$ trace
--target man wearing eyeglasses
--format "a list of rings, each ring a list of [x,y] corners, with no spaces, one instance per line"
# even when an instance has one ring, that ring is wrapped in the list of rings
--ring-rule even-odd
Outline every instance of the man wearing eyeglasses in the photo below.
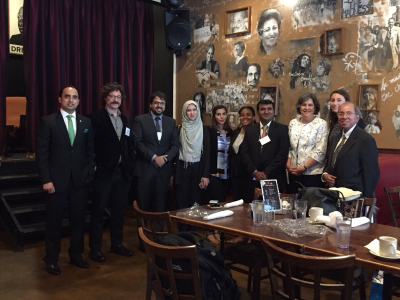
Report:
[[[350,102],[346,102],[340,106],[338,113],[338,121],[343,130],[341,135],[339,135],[333,139],[328,156],[328,162],[324,169],[322,176],[322,181],[327,183],[329,187],[345,187],[353,190],[362,192],[364,197],[372,197],[379,178],[380,172],[378,162],[378,152],[374,137],[369,134],[356,125],[361,115],[359,108]]]
[[[172,162],[179,150],[179,138],[175,120],[163,114],[166,104],[166,97],[164,93],[158,92],[154,92],[150,98],[150,113],[142,115],[136,117],[133,128],[133,135],[136,154],[137,155],[134,170],[134,176],[137,177],[137,201],[140,209],[146,211],[161,212],[166,210],[166,196],[168,185],[172,172]],[[158,222],[155,226],[155,231],[161,231],[163,224]]]
[[[129,121],[127,117],[120,112],[121,101],[125,98],[125,93],[123,88],[118,82],[111,82],[103,86],[101,93],[101,100],[104,107],[91,115],[92,124],[94,132],[95,147],[96,155],[96,168],[93,186],[94,195],[91,210],[91,219],[89,239],[90,253],[89,257],[94,261],[99,262],[105,262],[105,257],[101,251],[104,222],[103,217],[107,206],[109,203],[111,213],[109,225],[111,241],[111,245],[110,252],[127,257],[134,255],[132,251],[124,247],[122,243],[123,239],[123,233],[124,215],[127,204],[127,200],[133,174],[134,156],[133,142],[131,136]]]

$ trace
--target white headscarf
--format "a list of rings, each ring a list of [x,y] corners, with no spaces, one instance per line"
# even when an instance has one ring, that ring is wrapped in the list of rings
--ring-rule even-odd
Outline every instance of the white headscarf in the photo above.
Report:
[[[184,103],[182,110],[182,126],[180,132],[180,142],[181,144],[179,152],[179,159],[183,161],[185,169],[189,163],[198,162],[201,156],[203,145],[203,124],[201,120],[200,114],[200,110],[198,105],[194,100],[189,100]],[[197,111],[197,115],[194,120],[190,120],[187,116],[187,107],[191,104],[195,105]]]

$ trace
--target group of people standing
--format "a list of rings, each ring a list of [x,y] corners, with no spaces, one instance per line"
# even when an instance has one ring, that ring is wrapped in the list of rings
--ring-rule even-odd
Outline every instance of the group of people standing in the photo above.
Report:
[[[254,188],[260,186],[260,180],[276,179],[280,191],[296,192],[299,186],[296,180],[306,186],[342,186],[361,191],[367,197],[371,197],[379,177],[375,139],[361,129],[360,110],[350,100],[346,90],[333,91],[330,98],[330,118],[329,123],[317,117],[320,107],[315,94],[307,93],[300,97],[296,105],[298,116],[287,126],[274,121],[276,104],[270,100],[259,100],[256,110],[250,106],[242,106],[239,111],[240,126],[232,131],[227,120],[228,110],[224,105],[213,106],[211,126],[203,126],[200,108],[197,102],[189,100],[182,107],[182,125],[177,128],[175,120],[163,114],[166,104],[166,95],[160,92],[153,93],[150,99],[150,112],[136,117],[131,130],[128,118],[118,110],[125,95],[122,85],[114,82],[103,86],[101,99],[104,107],[87,118],[75,113],[79,102],[78,91],[72,86],[66,87],[59,92],[60,111],[42,119],[37,132],[37,146],[36,153],[40,179],[47,194],[46,247],[45,263],[50,274],[58,275],[61,271],[57,264],[60,251],[60,240],[64,209],[68,205],[70,236],[69,254],[71,264],[87,269],[89,265],[81,256],[84,249],[83,234],[90,186],[93,190],[89,237],[90,259],[97,262],[105,262],[105,257],[102,252],[103,216],[108,203],[111,209],[110,225],[111,245],[110,251],[123,256],[132,256],[133,252],[122,245],[124,214],[133,177],[138,186],[136,199],[141,210],[159,212],[167,210],[166,196],[169,184],[173,181],[177,208],[187,208],[204,201],[217,200],[224,202],[230,191],[234,200],[241,199],[248,203],[253,200]],[[220,237],[217,233],[210,232],[207,239],[217,243]],[[179,230],[190,230],[190,226],[178,224]],[[160,231],[164,225],[160,222],[155,230]],[[256,112],[261,122],[255,122]]]
[[[201,143],[186,131],[181,129],[179,136],[181,144],[180,153],[177,165],[179,180],[182,180],[182,170],[197,167],[186,159],[182,152],[196,145],[197,153],[202,153],[198,159],[203,167],[200,172],[196,171],[197,176],[191,176],[191,184],[176,184],[175,189],[178,201],[178,208],[188,208],[201,199],[194,194],[200,194],[200,189],[206,189],[206,200],[218,200],[223,203],[230,192],[234,200],[242,199],[248,203],[253,200],[254,188],[260,186],[259,180],[276,179],[281,192],[296,193],[301,186],[312,187],[334,186],[345,187],[362,192],[365,197],[372,197],[379,177],[378,154],[375,140],[363,130],[365,126],[359,109],[351,102],[347,92],[339,89],[332,92],[330,96],[330,112],[329,123],[317,116],[321,107],[314,93],[307,93],[301,96],[296,105],[298,116],[290,122],[288,126],[275,122],[275,103],[269,100],[260,100],[257,105],[257,112],[260,123],[255,122],[256,112],[252,106],[243,106],[239,111],[239,127],[232,131],[228,126],[227,109],[224,105],[216,105],[212,112],[212,126],[203,127],[200,114],[196,114],[197,125],[204,141]],[[196,121],[190,120],[194,108],[199,111],[196,103],[190,100],[185,103],[182,110],[182,129]],[[209,241],[218,242],[219,235],[208,233]],[[186,189],[185,197],[177,196]],[[184,145],[181,143],[188,143],[193,146]]]

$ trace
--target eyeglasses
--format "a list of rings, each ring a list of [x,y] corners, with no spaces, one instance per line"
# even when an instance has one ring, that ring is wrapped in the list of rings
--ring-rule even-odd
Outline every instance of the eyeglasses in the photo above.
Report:
[[[160,105],[161,106],[165,106],[166,102],[153,101],[152,103],[157,106]]]
[[[114,99],[116,98],[120,100],[122,97],[120,95],[116,96],[117,95],[110,95],[112,94],[108,95],[109,98]]]
[[[349,111],[345,112],[340,112],[336,114],[341,117],[346,116],[350,117],[351,116],[354,114],[355,114],[355,113]]]

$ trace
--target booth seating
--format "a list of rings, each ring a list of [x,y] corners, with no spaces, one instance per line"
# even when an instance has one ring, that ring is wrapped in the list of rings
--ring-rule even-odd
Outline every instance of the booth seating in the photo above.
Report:
[[[378,160],[379,165],[380,169],[380,177],[377,186],[375,190],[375,198],[377,198],[377,203],[376,205],[379,210],[377,214],[377,223],[387,225],[391,225],[391,218],[389,205],[387,201],[385,192],[383,187],[392,187],[400,185],[400,154],[391,154],[379,153]]]

